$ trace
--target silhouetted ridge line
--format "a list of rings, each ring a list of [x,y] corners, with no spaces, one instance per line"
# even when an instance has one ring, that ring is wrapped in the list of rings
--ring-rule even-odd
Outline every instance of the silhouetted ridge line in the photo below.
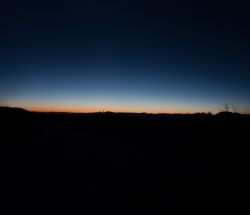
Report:
[[[15,107],[1,106],[0,107],[0,111],[2,112],[6,111],[4,112],[29,112],[29,111],[23,108]]]

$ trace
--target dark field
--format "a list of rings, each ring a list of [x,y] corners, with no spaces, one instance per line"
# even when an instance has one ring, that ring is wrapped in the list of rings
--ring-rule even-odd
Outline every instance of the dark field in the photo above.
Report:
[[[207,114],[177,115],[158,114],[154,115],[147,114],[105,113],[81,114],[55,113],[35,113],[20,109],[0,108],[1,128],[1,185],[2,205],[8,210],[6,214],[125,214],[185,214],[190,212],[199,214],[224,213],[229,211],[239,214],[247,203],[246,197],[248,182],[247,174],[249,170],[247,163],[248,155],[250,116],[224,112],[216,115]]]

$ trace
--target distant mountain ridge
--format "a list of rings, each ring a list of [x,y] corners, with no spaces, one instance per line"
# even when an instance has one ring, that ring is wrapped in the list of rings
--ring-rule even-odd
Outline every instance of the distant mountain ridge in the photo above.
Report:
[[[207,113],[202,112],[192,113],[149,113],[143,112],[139,113],[135,112],[120,112],[104,111],[106,112],[102,112],[82,113],[62,112],[35,112],[38,113],[57,114],[70,114],[74,115],[83,114],[95,114],[108,116],[117,115],[130,115],[151,116],[163,117],[172,116],[195,116],[199,117],[206,116],[214,116],[225,117],[245,115],[250,115],[248,114],[243,114],[235,112],[225,111],[218,112],[217,114],[213,114],[209,112]],[[0,112],[3,113],[31,113],[34,111],[30,111],[20,107],[14,107],[4,106],[0,106]]]
[[[15,107],[1,106],[0,107],[0,111],[3,112],[21,112],[19,113],[24,112],[29,112],[29,111],[23,108]]]

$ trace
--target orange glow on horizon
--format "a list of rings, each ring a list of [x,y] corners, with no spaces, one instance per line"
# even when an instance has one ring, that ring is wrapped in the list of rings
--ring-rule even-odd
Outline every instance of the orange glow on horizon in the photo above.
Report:
[[[52,107],[54,108],[48,107],[49,108],[42,107],[38,108],[40,107],[27,108],[23,107],[26,109],[30,111],[39,112],[60,112],[79,113],[85,113],[104,112],[108,111],[115,112],[122,112],[141,113],[150,113],[154,114],[161,113],[167,113],[171,114],[180,113],[184,114],[185,113],[207,112],[209,112],[210,111],[196,110],[184,110],[179,108],[173,109],[169,109],[167,108],[163,110],[157,110],[148,108],[146,109],[126,108],[114,108],[108,109],[102,108],[104,109],[92,108],[81,108],[77,107],[73,108],[60,108]]]
[[[105,106],[100,105],[92,107],[90,106],[82,107],[84,106],[75,106],[67,104],[63,104],[59,107],[55,104],[36,103],[30,102],[21,102],[11,101],[6,104],[6,106],[19,107],[21,107],[29,111],[40,112],[61,112],[82,113],[105,112],[107,111],[116,112],[120,112],[143,113],[151,113],[155,114],[160,113],[170,113],[168,114],[180,113],[184,114],[185,113],[210,112],[214,113],[218,112],[215,108],[195,107],[174,107],[168,106],[170,107],[159,107],[155,106],[151,107],[145,107],[144,105],[136,106],[120,106],[116,106],[115,104],[108,106],[103,105]]]

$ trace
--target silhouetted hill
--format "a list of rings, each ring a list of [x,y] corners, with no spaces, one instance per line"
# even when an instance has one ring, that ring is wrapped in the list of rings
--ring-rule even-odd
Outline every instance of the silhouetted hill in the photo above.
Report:
[[[234,118],[242,116],[242,115],[242,114],[234,112],[222,111],[224,112],[220,112],[216,115],[219,117],[226,118],[230,118],[234,117]],[[243,115],[243,116],[247,116],[248,115]]]
[[[250,115],[222,112],[215,115],[202,113],[190,114],[162,114],[102,112],[94,113],[46,113],[30,112],[20,108],[0,107],[0,119],[1,139],[0,150],[3,167],[2,174],[4,188],[2,191],[6,204],[10,202],[15,205],[15,214],[48,214],[52,211],[56,214],[174,214],[190,211],[200,213],[212,212],[218,208],[224,211],[227,206],[232,211],[238,211],[243,199],[242,190],[245,190],[244,174],[248,157],[247,150],[249,141]]]
[[[28,111],[22,108],[12,107],[0,106],[0,113],[2,114],[6,113],[7,114],[13,113],[11,114],[19,113],[19,114],[23,113],[28,112]]]

